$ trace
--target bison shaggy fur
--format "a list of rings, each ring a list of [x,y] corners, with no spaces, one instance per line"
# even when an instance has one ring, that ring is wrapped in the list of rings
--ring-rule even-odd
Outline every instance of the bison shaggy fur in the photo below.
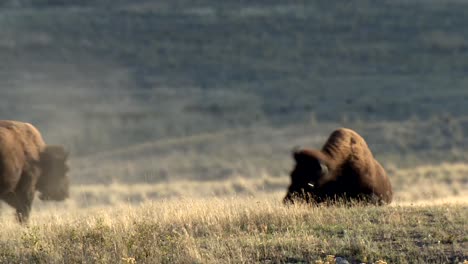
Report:
[[[290,175],[291,179],[291,183],[283,200],[286,203],[293,203],[296,201],[306,202],[315,204],[342,201],[346,203],[354,201],[379,205],[387,204],[392,201],[392,187],[389,179],[384,169],[379,162],[375,159],[366,142],[359,134],[350,129],[341,128],[334,131],[330,136],[324,145],[321,150],[307,149],[301,149],[293,151],[293,157],[295,161],[295,166]]]
[[[16,121],[4,120],[0,120],[0,198],[11,206],[16,209],[17,219],[22,223],[27,221],[29,216],[36,190],[40,193],[39,198],[42,200],[51,200],[60,201],[66,199],[69,195],[69,179],[67,175],[68,167],[66,163],[68,154],[62,146],[50,145],[46,145],[39,131],[31,124]]]

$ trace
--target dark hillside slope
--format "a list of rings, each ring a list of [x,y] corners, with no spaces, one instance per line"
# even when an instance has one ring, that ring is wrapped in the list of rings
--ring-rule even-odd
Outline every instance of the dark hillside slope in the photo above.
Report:
[[[468,116],[468,80],[465,73],[468,69],[468,4],[458,1],[364,1],[355,2],[305,1],[201,1],[115,1],[9,0],[0,4],[0,90],[0,111],[2,118],[17,119],[33,122],[39,126],[50,140],[67,144],[80,156],[153,140],[159,140],[261,125],[276,128],[310,121],[352,125],[357,122],[424,120],[441,117],[456,121]],[[459,132],[463,138],[468,131],[462,126]]]

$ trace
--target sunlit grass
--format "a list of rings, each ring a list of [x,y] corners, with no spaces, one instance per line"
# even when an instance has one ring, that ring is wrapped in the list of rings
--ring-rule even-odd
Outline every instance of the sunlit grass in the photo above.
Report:
[[[87,262],[162,263],[255,263],[312,262],[326,259],[328,255],[343,257],[349,260],[371,262],[382,260],[392,263],[443,263],[463,260],[467,256],[466,217],[468,210],[466,206],[456,205],[433,206],[351,207],[339,206],[335,207],[283,206],[275,195],[266,195],[258,198],[250,197],[177,199],[146,202],[138,206],[123,205],[103,208],[69,210],[61,213],[37,212],[27,227],[20,226],[11,219],[1,222],[0,257],[1,262],[78,263]]]
[[[114,183],[107,185],[73,185],[70,198],[64,202],[41,202],[36,198],[28,227],[16,223],[12,209],[3,203],[0,225],[0,263],[81,263],[85,262],[160,263],[282,263],[287,262],[332,263],[329,256],[340,257],[353,261],[400,263],[458,263],[467,258],[468,239],[467,234],[468,196],[466,190],[466,179],[467,165],[460,163],[446,164],[406,169],[390,168],[389,173],[394,185],[394,202],[389,206],[379,207],[347,206],[325,207],[295,206],[286,208],[281,202],[289,181],[288,177],[271,176],[264,172],[258,172],[258,178],[244,178],[240,176],[222,181],[173,181],[157,184],[132,184]]]
[[[221,180],[202,181],[188,180],[170,180],[159,183],[143,183],[131,184],[121,183],[82,185],[78,184],[72,185],[70,199],[60,203],[42,202],[36,198],[34,204],[33,213],[45,208],[84,208],[117,206],[123,204],[137,205],[146,202],[164,199],[248,196],[260,197],[271,194],[280,200],[285,193],[290,180],[286,173],[279,176],[274,176],[261,169],[253,169],[251,174],[257,177],[238,175]],[[467,177],[468,173],[468,165],[463,163],[446,163],[438,165],[428,165],[405,169],[401,169],[393,167],[387,169],[390,178],[393,186],[394,194],[393,204],[403,204],[407,205],[416,204],[432,205],[436,203],[468,201]],[[9,208],[5,204],[4,208]]]
[[[88,262],[159,263],[243,263],[268,262],[275,263],[292,262],[333,263],[330,256],[341,257],[353,261],[400,263],[455,263],[467,257],[466,219],[468,212],[468,197],[465,186],[467,166],[461,163],[425,166],[406,169],[389,168],[389,173],[394,184],[395,200],[390,207],[317,207],[299,206],[287,207],[280,203],[290,178],[286,177],[275,177],[259,172],[257,179],[238,177],[222,181],[177,181],[158,184],[142,184],[78,185],[72,186],[72,198],[63,203],[45,203],[36,199],[29,226],[24,227],[17,224],[9,207],[3,205],[0,239],[1,262],[77,263]]]

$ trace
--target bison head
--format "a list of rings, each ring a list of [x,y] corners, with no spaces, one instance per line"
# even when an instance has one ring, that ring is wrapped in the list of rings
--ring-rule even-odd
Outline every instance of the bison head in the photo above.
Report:
[[[41,174],[37,184],[37,189],[40,193],[39,199],[44,200],[48,200],[61,201],[69,197],[69,179],[67,175],[69,168],[67,164],[68,152],[61,146],[47,146],[41,154],[40,160]]]
[[[328,166],[319,157],[315,151],[307,150],[293,150],[293,157],[295,161],[295,166],[290,175],[291,177],[291,183],[288,189],[286,196],[283,201],[286,203],[292,202],[296,199],[300,199],[307,202],[311,202],[314,198],[314,194],[320,187],[328,176],[329,172]]]

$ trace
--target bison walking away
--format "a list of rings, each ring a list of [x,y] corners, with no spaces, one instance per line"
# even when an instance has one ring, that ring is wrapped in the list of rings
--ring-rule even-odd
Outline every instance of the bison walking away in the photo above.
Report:
[[[29,216],[36,189],[40,193],[39,198],[42,200],[51,200],[60,201],[66,199],[69,195],[69,179],[67,175],[68,167],[66,163],[68,154],[62,146],[51,146],[46,145],[40,133],[33,125],[16,121],[0,120],[0,199],[3,200],[11,206],[16,209],[17,217],[18,221],[22,223],[27,221]]]
[[[291,173],[291,182],[286,195],[283,199],[284,203],[292,203],[295,201],[304,201],[310,203],[316,203],[331,202],[339,200],[344,202],[357,201],[373,204],[381,205],[390,203],[392,200],[392,187],[385,171],[378,161],[374,159],[373,155],[365,141],[359,134],[352,130],[344,128],[340,128],[332,133],[320,151],[308,149],[295,150],[293,156],[296,164],[294,169]]]

